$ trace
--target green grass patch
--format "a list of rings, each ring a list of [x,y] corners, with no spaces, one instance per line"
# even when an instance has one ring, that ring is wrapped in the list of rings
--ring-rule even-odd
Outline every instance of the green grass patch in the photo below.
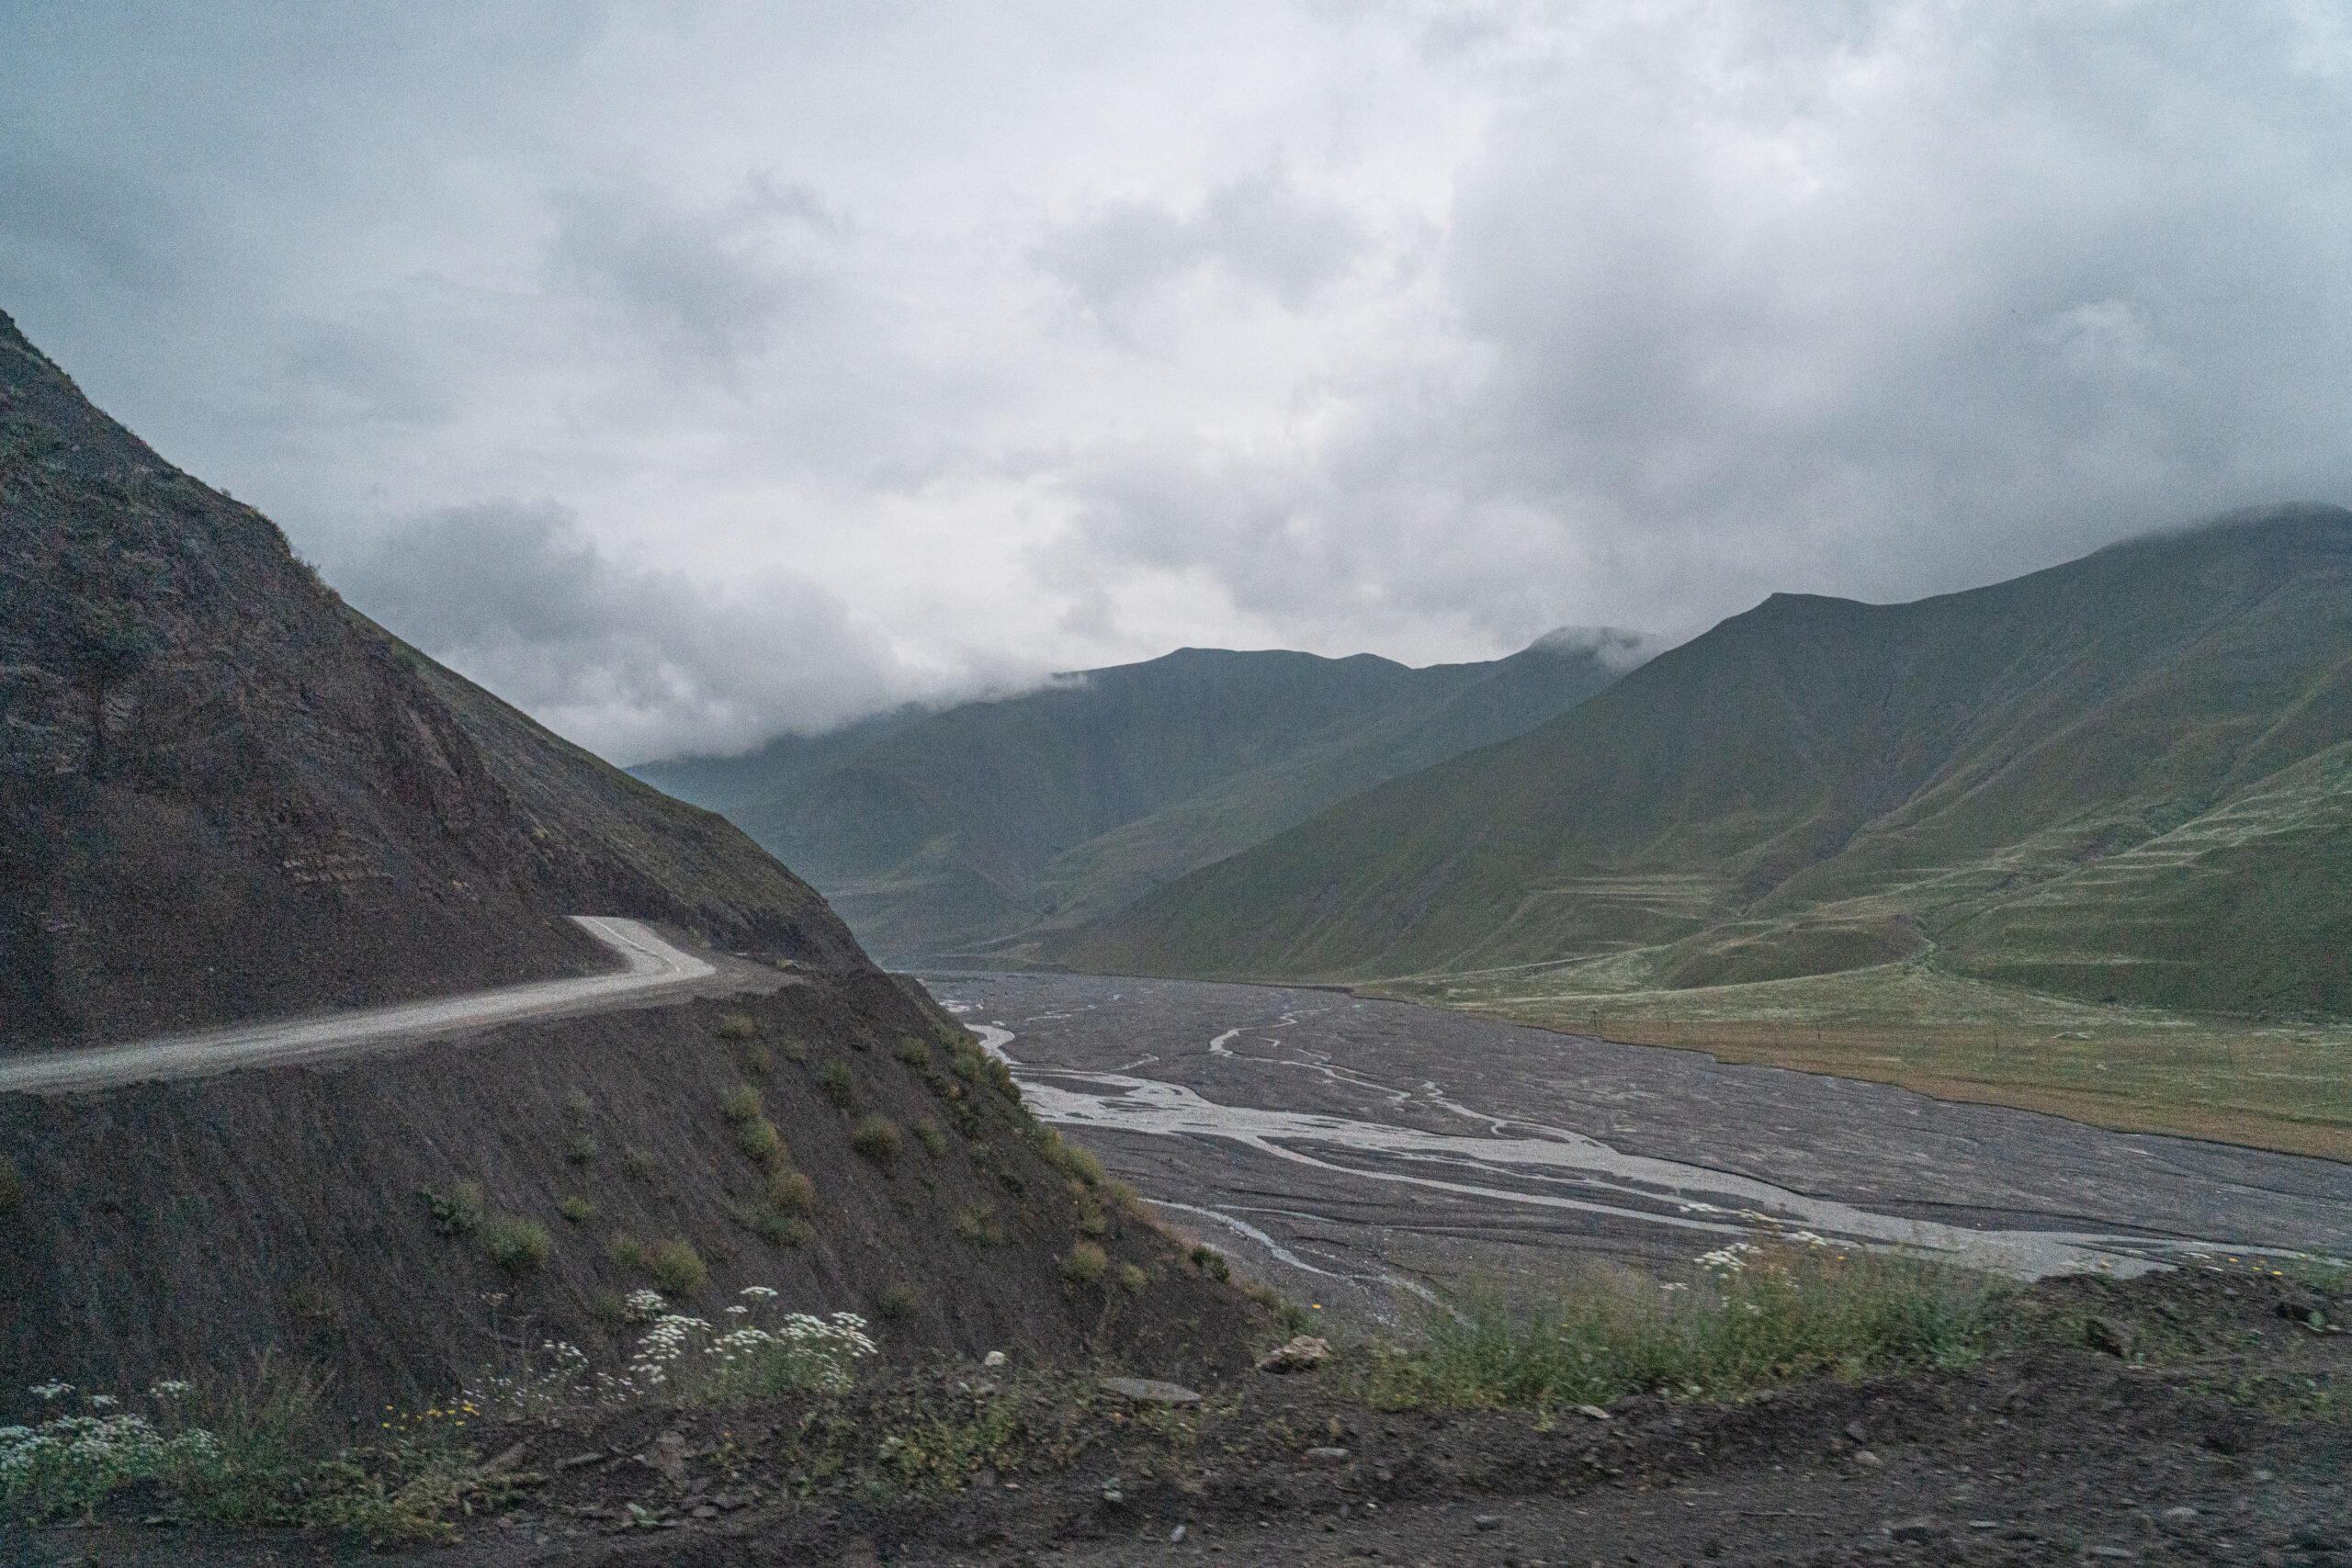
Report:
[[[616,1232],[609,1237],[605,1250],[606,1258],[616,1266],[626,1270],[633,1271],[644,1267],[646,1256],[645,1249],[640,1240],[629,1232]]]
[[[859,1121],[853,1129],[850,1139],[852,1148],[860,1155],[887,1169],[893,1165],[900,1150],[904,1134],[895,1123],[877,1114],[869,1114]]]
[[[784,1169],[774,1173],[765,1194],[768,1206],[786,1213],[802,1213],[813,1207],[814,1198],[813,1181],[804,1173],[794,1169]]]
[[[790,1152],[774,1123],[763,1117],[756,1117],[742,1123],[738,1132],[738,1145],[742,1153],[764,1168],[775,1168],[790,1166]]]
[[[1547,1415],[1648,1392],[1680,1397],[1730,1398],[1746,1390],[1822,1374],[1848,1378],[1964,1363],[1985,1352],[1998,1336],[2002,1289],[1982,1276],[1906,1258],[1789,1245],[1730,1253],[1742,1266],[1702,1270],[1695,1280],[1662,1283],[1630,1272],[1596,1272],[1550,1291],[1515,1297],[1492,1285],[1475,1285],[1420,1313],[1417,1343],[1374,1348],[1363,1376],[1364,1395],[1373,1404],[1398,1408],[1510,1408]]]
[[[646,1266],[657,1288],[665,1295],[683,1297],[697,1293],[707,1281],[707,1267],[692,1244],[684,1238],[671,1238],[656,1245],[646,1256]]]
[[[757,1024],[750,1015],[739,1012],[722,1015],[717,1025],[717,1034],[721,1040],[732,1042],[749,1040],[757,1033]]]
[[[446,1236],[460,1236],[473,1234],[481,1224],[483,1195],[478,1184],[461,1180],[441,1193],[426,1189],[423,1192],[435,1232]]]
[[[547,1229],[535,1221],[510,1215],[494,1215],[482,1222],[479,1236],[489,1258],[503,1273],[518,1278],[545,1265],[553,1253],[553,1240]]]
[[[594,1219],[598,1213],[595,1205],[583,1196],[576,1193],[565,1195],[559,1203],[559,1213],[570,1224],[583,1224]]]
[[[987,1200],[979,1200],[958,1210],[953,1223],[956,1235],[978,1246],[994,1247],[1005,1245],[1007,1235],[996,1214],[994,1205]]]
[[[1073,1287],[1083,1287],[1094,1284],[1102,1279],[1108,1269],[1108,1257],[1101,1247],[1090,1241],[1080,1240],[1062,1260],[1062,1273],[1067,1283]]]
[[[820,1068],[815,1077],[820,1090],[840,1106],[847,1108],[854,1100],[854,1077],[844,1063],[831,1062]]]
[[[738,1084],[724,1091],[719,1100],[719,1110],[723,1118],[732,1124],[741,1124],[754,1120],[762,1114],[763,1103],[760,1090],[750,1084]]]

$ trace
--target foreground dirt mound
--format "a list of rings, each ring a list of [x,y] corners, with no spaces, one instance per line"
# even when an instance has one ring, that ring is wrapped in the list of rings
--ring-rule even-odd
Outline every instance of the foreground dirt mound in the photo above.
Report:
[[[672,920],[726,946],[838,969],[866,962],[818,896],[723,820],[673,801],[562,742],[343,607],[263,515],[178,471],[100,412],[0,315],[0,1050],[78,1037],[130,1035],[322,1007],[362,1004],[607,967],[608,957],[563,916],[604,912]]]
[[[775,1288],[779,1309],[863,1314],[891,1358],[1005,1349],[1034,1362],[1109,1358],[1159,1375],[1214,1376],[1244,1365],[1259,1309],[1199,1271],[1090,1165],[1030,1120],[969,1036],[912,987],[872,969],[788,979],[775,993],[514,1026],[480,1039],[340,1062],[53,1099],[0,1095],[0,1149],[16,1180],[0,1232],[0,1420],[39,1417],[26,1386],[56,1378],[87,1390],[143,1390],[153,1379],[233,1375],[264,1350],[331,1374],[335,1397],[352,1411],[436,1404],[492,1375],[543,1366],[547,1340],[580,1346],[595,1369],[616,1372],[643,1327],[627,1324],[628,1292],[662,1286],[671,1310],[718,1319],[744,1285]],[[1100,1247],[1091,1273],[1069,1279],[1065,1261],[1084,1247]]]
[[[793,1563],[1120,1564],[1150,1562],[1496,1565],[2217,1562],[2319,1568],[2352,1561],[2351,1337],[2312,1328],[2310,1317],[2352,1308],[2260,1277],[2196,1271],[2132,1281],[2052,1280],[2025,1298],[2013,1348],[1970,1368],[1870,1383],[1812,1382],[1729,1405],[1623,1400],[1602,1418],[1377,1411],[1345,1396],[1345,1367],[1303,1378],[1243,1377],[1194,1407],[1140,1404],[1086,1382],[965,1368],[886,1379],[852,1396],[696,1412],[646,1410],[509,1425],[482,1439],[508,1449],[524,1500],[409,1561],[483,1568],[544,1563],[724,1568]],[[326,1543],[141,1528],[28,1531],[16,1539],[28,1562],[227,1564],[288,1561]],[[2126,1355],[2090,1347],[2121,1335]]]

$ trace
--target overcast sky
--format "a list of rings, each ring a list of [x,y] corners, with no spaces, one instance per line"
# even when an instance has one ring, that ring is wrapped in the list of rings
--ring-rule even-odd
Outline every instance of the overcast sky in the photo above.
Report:
[[[1415,663],[1495,656],[1565,623],[1688,635],[1776,590],[1906,599],[2047,566],[2118,537],[2247,503],[2352,498],[2352,10],[2343,4],[1931,4],[1033,3],[128,5],[0,0],[0,308],[164,455],[267,511],[356,604],[573,737],[624,762],[685,748],[731,749],[889,704],[1204,645],[1377,652]]]

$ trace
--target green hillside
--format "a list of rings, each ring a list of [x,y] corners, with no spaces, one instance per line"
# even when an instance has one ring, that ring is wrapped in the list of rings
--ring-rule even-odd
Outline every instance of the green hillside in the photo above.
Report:
[[[984,951],[1003,961],[1027,955],[1044,934],[1113,912],[1156,886],[1276,834],[1354,793],[1544,722],[1605,686],[1633,643],[1621,637],[1603,648],[1590,637],[1554,637],[1501,661],[1413,669],[1366,654],[1336,660],[1301,653],[1184,649],[1155,660],[1060,678],[1039,691],[932,712],[899,710],[819,738],[786,737],[743,759],[684,759],[633,770],[664,790],[725,814],[820,887],[868,946],[899,958]]]
[[[2222,1011],[2346,1013],[2352,999],[2352,512],[2302,505],[2237,515],[2191,532],[2137,540],[2011,582],[1896,606],[1781,594],[1649,663],[1590,701],[1532,730],[1365,793],[1256,848],[1174,882],[1057,948],[1066,961],[1107,971],[1432,984],[1441,976],[1600,996],[1748,984],[1916,960],[1944,973],[2090,999]]]

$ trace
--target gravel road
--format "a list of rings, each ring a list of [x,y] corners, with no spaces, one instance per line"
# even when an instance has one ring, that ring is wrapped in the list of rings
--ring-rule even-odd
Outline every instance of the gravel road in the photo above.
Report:
[[[1476,1271],[1506,1276],[1555,1272],[1577,1257],[1680,1260],[1758,1232],[1808,1233],[1828,1241],[1901,1245],[2027,1277],[2089,1269],[2125,1277],[2163,1262],[2274,1248],[2352,1253],[2352,1166],[2173,1138],[2115,1134],[2028,1111],[1936,1100],[1894,1087],[1719,1062],[1701,1052],[1616,1044],[1320,990],[1062,976],[932,975],[925,984],[1012,1060],[1035,1112],[1073,1130],[1182,1228],[1212,1240],[1292,1294],[1343,1317],[1387,1319],[1398,1297]]]
[[[641,921],[614,917],[577,916],[574,920],[616,953],[625,967],[612,974],[528,984],[442,998],[250,1024],[125,1043],[90,1046],[0,1059],[0,1092],[57,1093],[90,1089],[130,1081],[198,1077],[241,1067],[280,1066],[469,1032],[486,1026],[643,1003],[716,985],[726,990],[772,990],[786,979],[776,971],[716,954],[700,955],[680,949]]]

